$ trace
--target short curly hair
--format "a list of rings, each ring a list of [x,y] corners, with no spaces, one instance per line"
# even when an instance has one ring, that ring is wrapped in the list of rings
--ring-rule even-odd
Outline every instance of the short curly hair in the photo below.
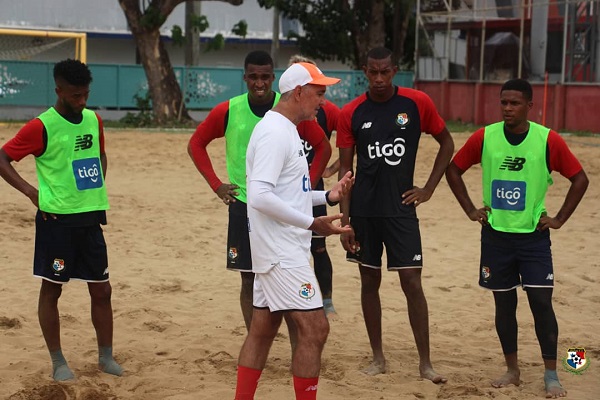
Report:
[[[533,92],[531,84],[527,80],[523,79],[513,79],[506,81],[503,85],[501,89],[501,93],[507,90],[518,91],[522,93],[524,98],[529,101],[533,101]]]
[[[249,64],[263,66],[268,65],[274,68],[274,62],[270,54],[265,51],[261,50],[255,50],[248,53],[244,61],[244,69],[247,69]]]
[[[53,71],[54,81],[61,80],[75,86],[88,86],[92,81],[92,77],[91,72],[87,66],[87,65],[78,60],[66,59],[55,64]]]

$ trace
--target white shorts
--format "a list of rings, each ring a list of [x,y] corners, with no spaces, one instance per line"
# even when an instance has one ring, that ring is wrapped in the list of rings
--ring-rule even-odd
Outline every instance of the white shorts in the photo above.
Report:
[[[259,308],[269,308],[270,312],[279,311],[308,311],[323,308],[322,294],[312,266],[284,269],[278,264],[265,273],[255,273],[253,292],[253,306]]]

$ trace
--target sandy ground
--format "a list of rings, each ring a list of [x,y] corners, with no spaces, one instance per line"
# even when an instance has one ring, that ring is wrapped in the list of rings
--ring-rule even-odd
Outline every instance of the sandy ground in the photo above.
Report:
[[[233,399],[237,356],[246,332],[238,305],[240,274],[225,271],[227,211],[192,165],[185,150],[191,132],[121,131],[108,129],[106,135],[109,164],[107,182],[111,207],[105,233],[109,248],[115,326],[114,355],[127,372],[120,378],[98,372],[95,337],[89,314],[89,298],[85,284],[75,281],[66,286],[60,304],[63,350],[78,380],[62,384],[52,382],[50,361],[37,320],[37,296],[40,282],[31,276],[35,211],[27,198],[0,181],[0,274],[0,399],[142,399]],[[478,287],[479,227],[466,218],[443,179],[433,198],[419,208],[424,249],[423,281],[430,311],[432,360],[436,369],[449,377],[449,383],[440,386],[418,378],[418,359],[397,274],[385,272],[382,284],[384,347],[388,360],[389,373],[373,377],[359,372],[370,362],[370,350],[360,307],[360,283],[356,265],[347,263],[337,236],[326,241],[334,264],[334,303],[338,311],[324,353],[318,398],[332,400],[363,399],[530,399],[543,397],[543,366],[525,294],[519,290],[520,353],[523,385],[492,389],[489,381],[504,372],[503,358],[494,328],[492,295]],[[554,302],[560,328],[559,357],[564,357],[569,347],[585,347],[591,366],[582,376],[558,369],[570,399],[597,399],[600,395],[600,250],[599,241],[600,137],[567,137],[567,141],[584,166],[591,182],[587,195],[572,218],[561,230],[552,232],[556,282]],[[293,399],[288,335],[283,328],[274,344],[257,392],[257,399],[274,400]],[[423,185],[438,147],[434,140],[425,136],[421,143],[415,183]],[[546,202],[551,214],[557,211],[570,182],[557,175]],[[209,147],[216,169],[224,176],[224,141],[215,142]],[[34,162],[30,156],[15,166],[25,178],[35,181]],[[480,189],[479,169],[473,169],[464,176],[473,194]],[[17,132],[19,124],[0,127],[1,144]],[[463,133],[454,135],[458,148],[469,136]]]

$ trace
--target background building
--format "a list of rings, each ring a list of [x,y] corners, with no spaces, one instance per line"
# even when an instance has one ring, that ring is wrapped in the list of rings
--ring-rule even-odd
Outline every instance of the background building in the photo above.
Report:
[[[126,18],[117,0],[55,0],[49,1],[29,0],[3,1],[0,17],[0,28],[8,28],[83,32],[87,34],[87,63],[137,64],[135,44],[127,26]],[[198,65],[214,67],[240,67],[247,52],[251,50],[260,49],[272,52],[274,17],[274,10],[261,8],[256,0],[245,0],[241,6],[233,6],[227,3],[218,1],[205,1],[197,2],[196,7],[200,6],[201,14],[206,16],[210,26],[201,36],[201,48],[205,48],[206,41],[220,33],[226,38],[225,49],[218,51],[202,52]],[[173,65],[184,65],[184,48],[173,44],[171,40],[171,29],[175,25],[185,28],[185,3],[178,5],[163,25],[161,31]],[[290,56],[298,51],[295,42],[287,39],[287,32],[291,30],[301,33],[301,28],[297,21],[291,21],[278,16],[279,46],[276,62],[278,67],[286,66]],[[37,56],[27,56],[29,60],[55,61],[64,57],[58,48]],[[248,36],[243,39],[230,32],[234,25],[242,19],[248,23]],[[322,69],[347,69],[345,65],[335,62],[319,62]],[[0,35],[0,43],[6,39]]]

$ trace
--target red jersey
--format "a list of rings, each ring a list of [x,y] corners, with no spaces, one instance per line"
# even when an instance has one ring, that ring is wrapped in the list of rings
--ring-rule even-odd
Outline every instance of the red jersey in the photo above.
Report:
[[[316,120],[325,133],[328,139],[331,139],[332,132],[336,130],[338,120],[341,111],[339,107],[330,101],[326,100],[325,104],[318,110]],[[314,157],[314,148],[303,139],[303,143],[308,163],[311,164]],[[303,132],[303,128],[299,126],[298,130],[302,139]]]
[[[198,126],[190,139],[189,146],[196,166],[206,179],[214,192],[224,183],[218,177],[215,172],[207,152],[206,148],[209,143],[215,139],[224,137],[227,126],[229,107],[229,101],[225,101],[213,108],[204,121]],[[310,170],[310,174],[311,182],[316,182],[322,174],[330,157],[331,149],[324,155],[324,145],[329,146],[325,134],[316,121],[302,121],[297,127],[301,138],[307,142],[313,147],[319,148],[318,161]],[[253,112],[262,118],[264,115],[272,106],[264,107],[258,107],[251,105]]]
[[[547,141],[547,153],[546,158],[549,171],[556,171],[568,179],[582,170],[582,166],[578,160],[571,152],[563,138],[557,132],[550,130]],[[481,159],[483,146],[485,128],[480,128],[470,136],[467,141],[454,157],[452,161],[461,171],[465,171],[473,165],[481,163]]]
[[[42,155],[46,148],[46,142],[47,140],[45,127],[40,119],[36,118],[31,120],[22,127],[15,136],[6,143],[2,148],[11,159],[18,162],[28,155],[31,154],[37,157]],[[105,154],[104,143],[103,122],[97,112],[96,114],[99,124],[100,154]]]

